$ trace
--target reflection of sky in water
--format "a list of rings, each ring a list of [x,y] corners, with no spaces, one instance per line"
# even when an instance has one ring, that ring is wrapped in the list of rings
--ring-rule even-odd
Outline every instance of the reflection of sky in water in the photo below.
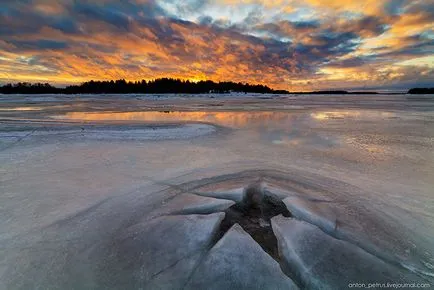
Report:
[[[323,121],[321,120],[340,119],[352,119],[363,120],[388,119],[395,118],[396,114],[391,112],[379,111],[357,110],[350,111],[324,111],[312,113],[310,115],[313,119]]]
[[[324,148],[331,148],[339,145],[343,142],[347,143],[343,139],[331,134],[321,133],[311,129],[308,123],[313,124],[327,122],[343,122],[351,120],[364,120],[393,118],[395,114],[387,112],[362,110],[354,110],[350,111],[320,111],[311,113],[280,111],[256,111],[252,112],[232,111],[190,111],[186,112],[172,111],[110,112],[71,112],[61,116],[54,116],[56,118],[80,121],[133,121],[156,122],[177,122],[181,121],[198,122],[205,122],[236,129],[250,130],[259,133],[261,139],[276,145],[297,146],[312,146]]]
[[[322,124],[327,126],[328,122],[347,122],[352,120],[356,121],[363,120],[363,121],[392,119],[396,117],[395,113],[382,111],[366,110],[337,110],[333,111],[319,111],[308,113],[297,111],[255,111],[251,112],[239,111],[152,111],[126,112],[70,112],[63,115],[53,116],[57,119],[63,119],[79,121],[120,121],[167,122],[205,122],[236,129],[250,130],[259,133],[261,139],[276,145],[283,146],[312,146],[326,149],[342,145],[343,143],[354,146],[354,140],[340,137],[333,134],[320,133],[312,129],[308,124]]]
[[[0,108],[0,111],[39,111],[44,109],[41,107],[34,107],[28,106],[26,107],[16,107],[4,108]]]
[[[289,133],[277,130],[263,135],[266,137],[274,144],[279,145],[302,146],[309,146],[332,147],[338,145],[338,140],[336,137],[328,136],[314,132],[310,131],[303,131],[294,129]]]
[[[357,150],[365,151],[371,154],[384,152],[383,146],[370,144],[368,145],[358,141],[349,136],[338,135],[322,130],[314,130],[319,126],[324,129],[337,124],[343,125],[347,122],[375,121],[395,119],[399,116],[392,112],[372,110],[345,110],[319,111],[312,112],[294,111],[254,111],[250,112],[242,111],[147,111],[125,112],[70,112],[63,115],[52,116],[53,118],[67,120],[97,122],[111,121],[140,122],[204,122],[249,132],[255,132],[260,140],[279,146],[300,147],[309,147],[326,150],[341,147],[345,144]]]
[[[278,127],[283,127],[288,126],[302,115],[304,119],[311,119],[317,121],[323,121],[337,119],[361,119],[365,120],[374,119],[383,119],[394,118],[394,113],[381,111],[355,110],[350,111],[322,111],[311,113],[310,115],[293,112],[271,111],[246,112],[244,111],[191,111],[186,112],[174,111],[152,111],[130,112],[71,112],[61,116],[54,116],[59,119],[87,121],[134,121],[157,122],[176,122],[181,121],[208,122],[219,125],[234,128],[269,127],[267,126]]]
[[[72,112],[62,116],[56,116],[56,118],[62,118],[70,120],[95,121],[134,121],[157,122],[177,122],[181,121],[200,122],[207,122],[232,128],[263,127],[290,124],[295,117],[295,113],[285,112],[217,112],[199,111],[189,112],[169,111],[165,112],[155,111],[146,111],[142,112]]]

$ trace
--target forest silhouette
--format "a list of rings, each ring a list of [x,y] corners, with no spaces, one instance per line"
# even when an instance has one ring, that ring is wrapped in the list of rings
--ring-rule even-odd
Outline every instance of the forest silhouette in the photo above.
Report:
[[[245,83],[225,82],[201,81],[197,82],[193,82],[186,80],[167,78],[162,78],[154,80],[148,81],[145,80],[132,82],[128,82],[124,80],[108,81],[92,81],[85,82],[79,85],[73,85],[62,88],[57,88],[47,83],[39,83],[33,84],[24,82],[15,84],[8,84],[0,87],[0,93],[7,94],[157,94],[174,93],[178,94],[182,93],[189,94],[224,93],[234,92],[251,93],[265,93],[269,94],[278,93],[288,93],[287,91],[281,90],[275,90],[263,85],[253,85]]]
[[[203,94],[214,93],[218,94],[235,92],[240,93],[280,94],[378,94],[375,92],[350,92],[343,90],[333,90],[305,92],[290,92],[286,90],[275,90],[263,85],[252,85],[247,83],[223,82],[215,82],[210,80],[195,82],[184,80],[169,78],[161,78],[149,81],[144,80],[132,82],[123,80],[99,81],[92,81],[85,82],[79,85],[73,85],[62,88],[55,87],[48,83],[34,83],[22,82],[14,84],[7,84],[0,87],[0,94]],[[408,91],[409,94],[434,94],[434,88],[413,88]]]

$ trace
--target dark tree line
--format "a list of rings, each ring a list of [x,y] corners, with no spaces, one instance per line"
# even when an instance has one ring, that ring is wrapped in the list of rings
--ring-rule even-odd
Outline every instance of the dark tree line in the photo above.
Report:
[[[52,94],[59,93],[61,89],[54,87],[47,83],[39,83],[33,84],[25,82],[19,82],[21,83],[13,84],[7,84],[3,86],[0,87],[0,93],[7,94]]]
[[[202,81],[196,82],[185,81],[180,79],[163,78],[150,81],[142,80],[143,81],[128,82],[124,80],[108,81],[91,81],[76,85],[68,86],[64,88],[56,88],[47,83],[43,84],[39,83],[35,84],[26,83],[8,84],[0,87],[0,93],[7,94],[130,94],[128,93],[145,94],[184,93],[189,94],[220,93],[238,92],[249,93],[288,93],[287,91],[279,90],[275,90],[263,85],[253,85],[245,83],[225,82]]]
[[[131,94],[154,94],[177,93],[193,94],[222,93],[236,92],[249,93],[287,94],[291,93],[285,90],[275,90],[263,85],[253,85],[245,83],[225,82],[214,82],[209,80],[205,81],[193,82],[186,80],[167,78],[162,78],[150,81],[142,80],[143,81],[128,82],[124,80],[108,81],[90,81],[77,85],[73,85],[62,88],[58,88],[46,83],[37,83],[33,84],[25,82],[0,86],[0,94]],[[339,90],[332,90],[328,91],[298,92],[292,92],[294,94],[376,94],[376,92],[351,92]],[[434,94],[434,88],[413,88],[408,91],[408,94]]]
[[[413,88],[408,91],[408,94],[434,94],[434,88]]]

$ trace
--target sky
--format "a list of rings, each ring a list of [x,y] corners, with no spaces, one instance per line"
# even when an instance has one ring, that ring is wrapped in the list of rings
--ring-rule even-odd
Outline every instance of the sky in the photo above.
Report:
[[[164,77],[172,77],[195,81],[204,80],[244,82],[267,85],[273,88],[300,91],[327,89],[378,89],[393,90],[434,85],[434,0],[307,0],[303,1],[287,0],[181,0],[0,0],[0,83],[17,82],[48,82],[60,86],[92,80],[125,79],[131,81]]]

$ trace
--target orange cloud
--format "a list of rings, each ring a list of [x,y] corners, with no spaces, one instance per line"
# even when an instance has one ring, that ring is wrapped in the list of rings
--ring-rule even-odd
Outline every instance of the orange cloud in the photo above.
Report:
[[[33,2],[33,8],[11,3],[7,14],[0,14],[0,82],[31,81],[46,81],[64,84],[90,80],[120,79],[135,80],[168,77],[196,80],[232,81],[265,84],[277,89],[306,90],[334,87],[354,87],[383,85],[420,78],[427,80],[432,79],[432,71],[408,63],[404,68],[398,62],[432,55],[428,48],[432,46],[433,15],[429,11],[417,7],[423,2],[417,1],[397,7],[388,8],[389,1],[326,1],[314,0],[302,1],[282,0],[273,2],[248,0],[241,1],[223,0],[215,2],[209,11],[217,5],[231,5],[235,19],[238,5],[250,5],[254,16],[237,23],[233,21],[223,22],[210,18],[205,21],[206,11],[195,22],[180,19],[159,7],[156,1],[129,1],[128,5],[121,1],[105,0],[95,2],[38,0]],[[393,13],[387,10],[402,11]]]

